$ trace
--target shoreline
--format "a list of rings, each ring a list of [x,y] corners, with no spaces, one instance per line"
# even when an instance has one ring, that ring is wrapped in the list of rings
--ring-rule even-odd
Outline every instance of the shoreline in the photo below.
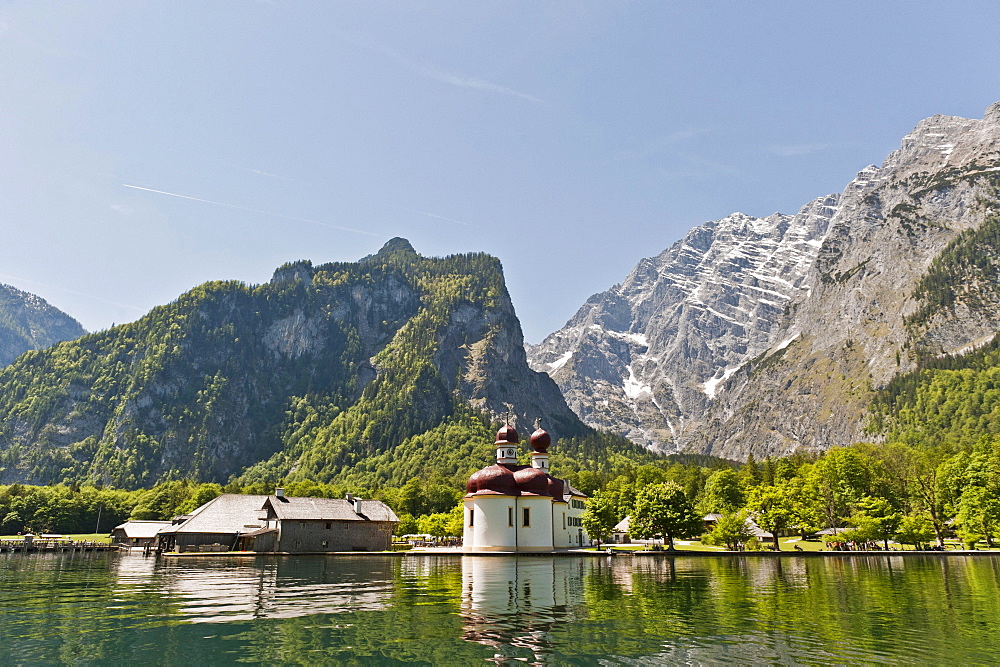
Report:
[[[180,559],[203,558],[238,558],[318,556],[355,557],[376,556],[407,557],[454,556],[485,557],[595,557],[616,558],[620,557],[663,558],[693,557],[726,558],[831,558],[917,556],[952,557],[959,556],[1000,557],[1000,551],[968,550],[934,551],[909,550],[891,551],[771,551],[700,551],[686,550],[664,551],[616,551],[612,552],[575,550],[548,552],[465,552],[458,549],[423,549],[417,550],[374,552],[308,552],[304,553],[206,552],[161,553],[159,557]]]

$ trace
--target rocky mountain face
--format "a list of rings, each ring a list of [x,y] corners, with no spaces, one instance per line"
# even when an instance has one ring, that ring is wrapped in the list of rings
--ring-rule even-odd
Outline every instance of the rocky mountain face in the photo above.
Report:
[[[313,264],[301,261],[279,268],[270,283],[254,287],[229,281],[202,285],[138,320],[47,350],[28,353],[0,372],[0,480],[42,483],[66,479],[134,488],[177,477],[219,482],[254,467],[258,479],[301,478],[328,481],[350,470],[365,469],[376,479],[382,467],[405,480],[427,465],[459,466],[465,431],[474,431],[477,443],[510,402],[522,428],[541,416],[548,430],[561,437],[590,432],[568,408],[553,381],[527,367],[521,332],[505,286],[499,261],[482,253],[425,259],[403,239],[393,239],[377,254],[356,263]],[[397,447],[437,428],[448,436],[427,439],[422,456],[394,456]],[[478,458],[463,464],[482,465]]]
[[[936,116],[921,122],[881,166],[864,168],[840,195],[815,200],[792,218],[778,215],[759,220],[737,214],[693,230],[686,238],[654,259],[643,260],[624,283],[591,298],[566,326],[529,351],[531,367],[550,373],[567,396],[568,403],[587,423],[603,425],[651,447],[706,453],[737,459],[845,444],[879,435],[865,432],[867,410],[875,392],[898,374],[918,368],[923,358],[965,352],[992,340],[1000,325],[1000,281],[993,258],[1000,260],[995,221],[1000,200],[1000,103],[990,107],[982,120]]]
[[[60,342],[79,338],[86,333],[82,326],[73,318],[49,304],[42,298],[7,285],[0,284],[0,366],[6,366],[25,351],[45,348]]]
[[[529,349],[529,362],[535,370],[547,372],[559,384],[571,408],[588,424],[614,431],[656,450],[675,451],[684,443],[695,416],[703,414],[721,383],[747,360],[766,350],[772,344],[777,323],[791,298],[809,289],[807,275],[838,206],[838,197],[833,195],[814,200],[794,216],[777,214],[761,219],[738,213],[695,228],[680,241],[654,258],[643,259],[623,283],[590,298],[565,327]]]

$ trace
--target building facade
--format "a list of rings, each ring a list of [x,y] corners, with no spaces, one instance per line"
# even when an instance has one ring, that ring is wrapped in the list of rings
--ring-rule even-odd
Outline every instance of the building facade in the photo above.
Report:
[[[112,543],[120,546],[139,547],[151,546],[155,542],[158,531],[171,526],[171,521],[152,521],[130,520],[113,528],[111,535]]]
[[[530,438],[532,462],[530,466],[517,465],[519,437],[515,429],[508,425],[498,431],[496,439],[496,463],[478,471],[469,478],[464,503],[464,534],[463,549],[467,552],[543,552],[584,546],[590,543],[580,520],[586,505],[586,496],[564,481],[550,475],[548,449],[551,444],[551,436],[540,428]]]
[[[393,528],[399,520],[389,507],[379,501],[349,497],[342,499],[287,497],[280,488],[274,496],[222,494],[158,533],[160,550],[179,552],[250,551],[261,553],[312,553],[354,551],[391,551]]]

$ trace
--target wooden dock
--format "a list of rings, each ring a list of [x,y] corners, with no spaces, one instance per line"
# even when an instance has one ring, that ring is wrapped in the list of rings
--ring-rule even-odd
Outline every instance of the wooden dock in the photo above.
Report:
[[[105,542],[56,540],[35,540],[0,540],[0,553],[48,553],[71,552],[105,552],[118,551],[120,547]]]

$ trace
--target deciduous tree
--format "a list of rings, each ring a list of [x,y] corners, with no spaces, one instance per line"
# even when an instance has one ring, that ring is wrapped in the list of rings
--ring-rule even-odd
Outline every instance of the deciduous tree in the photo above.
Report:
[[[616,501],[611,495],[601,491],[597,491],[589,499],[581,519],[583,526],[590,538],[597,540],[599,548],[601,542],[606,541],[611,534],[614,527],[619,521],[616,511]]]
[[[692,504],[678,484],[671,482],[646,486],[638,493],[630,523],[630,533],[639,539],[662,537],[670,550],[674,550],[674,539],[693,536],[698,533],[701,527],[701,522]]]

